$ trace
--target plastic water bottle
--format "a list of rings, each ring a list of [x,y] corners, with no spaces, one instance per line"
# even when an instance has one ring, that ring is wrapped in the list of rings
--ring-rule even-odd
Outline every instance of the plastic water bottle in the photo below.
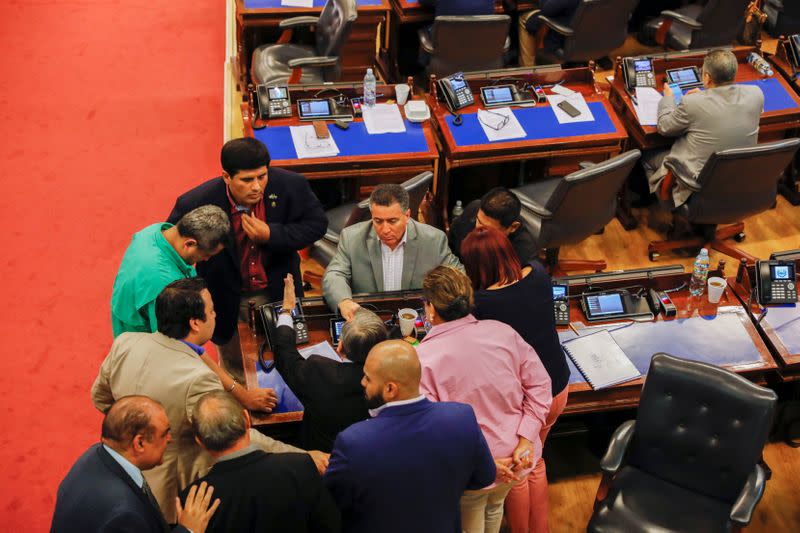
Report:
[[[748,55],[747,60],[753,67],[757,71],[761,74],[767,76],[773,76],[774,73],[769,63],[762,57],[758,53],[753,52]]]
[[[376,79],[371,68],[368,68],[363,82],[364,86],[364,105],[371,107],[375,106],[376,98]]]
[[[462,202],[461,200],[457,200],[455,205],[452,211],[452,218],[453,220],[458,217],[462,215],[464,211],[463,209]]]
[[[709,257],[707,248],[702,248],[694,263],[692,278],[691,278],[689,290],[692,296],[699,296],[703,294],[705,290],[709,267]]]

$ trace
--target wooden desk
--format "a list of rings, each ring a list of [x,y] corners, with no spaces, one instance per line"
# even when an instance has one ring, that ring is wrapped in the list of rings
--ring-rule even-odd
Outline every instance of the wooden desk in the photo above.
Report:
[[[545,176],[562,176],[579,169],[579,163],[585,161],[600,162],[621,153],[628,137],[625,128],[612,107],[595,83],[592,70],[588,68],[562,69],[558,67],[546,67],[539,69],[510,69],[503,71],[494,71],[489,75],[468,73],[466,77],[474,94],[475,104],[459,110],[460,115],[473,114],[483,107],[480,98],[480,87],[502,83],[510,83],[510,79],[532,84],[545,86],[545,91],[550,94],[548,86],[561,82],[570,89],[580,92],[589,104],[598,103],[604,109],[613,125],[613,131],[607,133],[558,137],[558,124],[553,129],[553,137],[545,138],[490,142],[484,138],[479,143],[462,146],[457,144],[447,120],[453,117],[444,102],[437,101],[428,94],[428,101],[432,111],[432,121],[439,140],[444,161],[443,198],[447,199],[446,193],[447,175],[452,168],[536,159],[545,160]],[[537,104],[536,108],[549,108],[549,103]]]
[[[668,319],[661,315],[657,316],[655,321],[666,321],[701,316],[713,316],[718,313],[741,308],[740,302],[729,286],[718,305],[709,304],[705,294],[698,298],[692,298],[688,292],[688,284],[691,273],[669,275],[648,280],[621,280],[610,282],[592,282],[593,290],[607,289],[637,285],[664,290],[675,288],[686,282],[687,287],[669,294],[678,309],[677,317]],[[644,381],[644,377],[614,386],[607,389],[594,391],[588,383],[570,383],[569,388],[569,399],[563,414],[577,414],[637,407]],[[777,365],[754,325],[748,318],[746,313],[741,313],[741,321],[760,356],[760,362],[727,368],[757,383],[764,384],[768,378],[775,373]],[[570,303],[570,318],[573,323],[586,323],[585,317],[579,303],[579,298],[571,298]],[[584,282],[569,286],[569,295],[579,295],[588,287]],[[566,327],[559,327],[560,331],[570,329]],[[668,354],[670,349],[664,349]]]
[[[439,155],[430,123],[426,122],[412,127],[421,129],[426,143],[425,150],[412,152],[359,155],[299,159],[295,157],[289,158],[273,157],[271,165],[291,170],[303,174],[308,180],[327,179],[350,179],[351,196],[358,198],[364,196],[362,188],[368,188],[380,183],[400,183],[422,172],[429,171],[434,173],[433,191],[438,187],[438,163]],[[340,83],[321,86],[305,85],[291,86],[291,98],[294,103],[300,98],[313,98],[316,93],[323,89],[336,89],[349,97],[362,95],[362,84],[352,84]],[[287,119],[255,120],[256,127],[265,125],[269,128],[312,124],[298,120],[296,104],[293,104],[293,117]],[[252,137],[256,135],[253,128],[253,113],[251,101],[241,104],[244,127],[243,135]],[[389,86],[378,86],[376,91],[393,97],[393,88]],[[329,126],[334,137],[344,133],[333,126]],[[354,122],[359,123],[364,122],[358,117]],[[275,148],[268,145],[272,153]]]
[[[281,32],[278,28],[279,21],[298,16],[320,16],[324,2],[314,1],[321,6],[310,8],[288,7],[254,8],[245,6],[252,4],[246,0],[236,0],[236,25],[239,87],[243,93],[251,81],[250,72],[252,53],[260,45],[276,42]],[[388,20],[390,9],[389,0],[379,0],[379,5],[359,5],[358,16],[341,54],[342,60],[342,80],[349,81],[363,80],[367,68],[375,67],[376,49],[382,25]],[[380,43],[381,47],[385,47],[385,38]]]

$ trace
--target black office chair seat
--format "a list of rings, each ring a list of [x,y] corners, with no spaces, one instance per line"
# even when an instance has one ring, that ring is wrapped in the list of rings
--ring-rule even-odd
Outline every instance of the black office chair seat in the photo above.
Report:
[[[546,213],[549,211],[545,207],[556,190],[562,178],[557,178],[542,180],[527,184],[514,190],[523,205],[524,208],[535,213]],[[541,237],[542,223],[542,218],[538,217],[525,217],[526,227],[531,234],[534,241],[539,242]]]
[[[587,529],[593,533],[620,532],[632,533],[639,532],[684,532],[688,531],[717,532],[729,531],[730,513],[730,504],[705,496],[660,479],[634,467],[625,466],[616,474],[612,488],[595,513]]]
[[[257,48],[253,53],[252,68],[256,78],[262,83],[268,85],[286,83],[293,70],[287,65],[291,59],[311,58],[319,54],[310,46],[294,44],[274,44]],[[303,84],[310,83],[320,83],[325,82],[322,69],[304,68],[299,83]]]

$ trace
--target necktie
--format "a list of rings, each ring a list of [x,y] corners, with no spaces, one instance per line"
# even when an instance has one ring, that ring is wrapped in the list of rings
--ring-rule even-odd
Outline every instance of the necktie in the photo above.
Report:
[[[149,485],[144,478],[142,489],[148,500],[154,508],[162,524],[164,531],[169,531],[169,529],[166,521],[158,503]]]

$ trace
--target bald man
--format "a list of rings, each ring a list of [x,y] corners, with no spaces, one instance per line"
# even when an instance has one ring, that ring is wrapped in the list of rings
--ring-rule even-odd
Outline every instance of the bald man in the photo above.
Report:
[[[336,439],[324,480],[342,513],[343,530],[351,532],[460,532],[459,499],[464,491],[485,487],[495,481],[496,467],[471,406],[453,402],[431,402],[419,393],[421,369],[415,349],[405,341],[391,340],[378,343],[369,353],[364,366],[363,388],[372,419],[357,423],[340,433]]]

